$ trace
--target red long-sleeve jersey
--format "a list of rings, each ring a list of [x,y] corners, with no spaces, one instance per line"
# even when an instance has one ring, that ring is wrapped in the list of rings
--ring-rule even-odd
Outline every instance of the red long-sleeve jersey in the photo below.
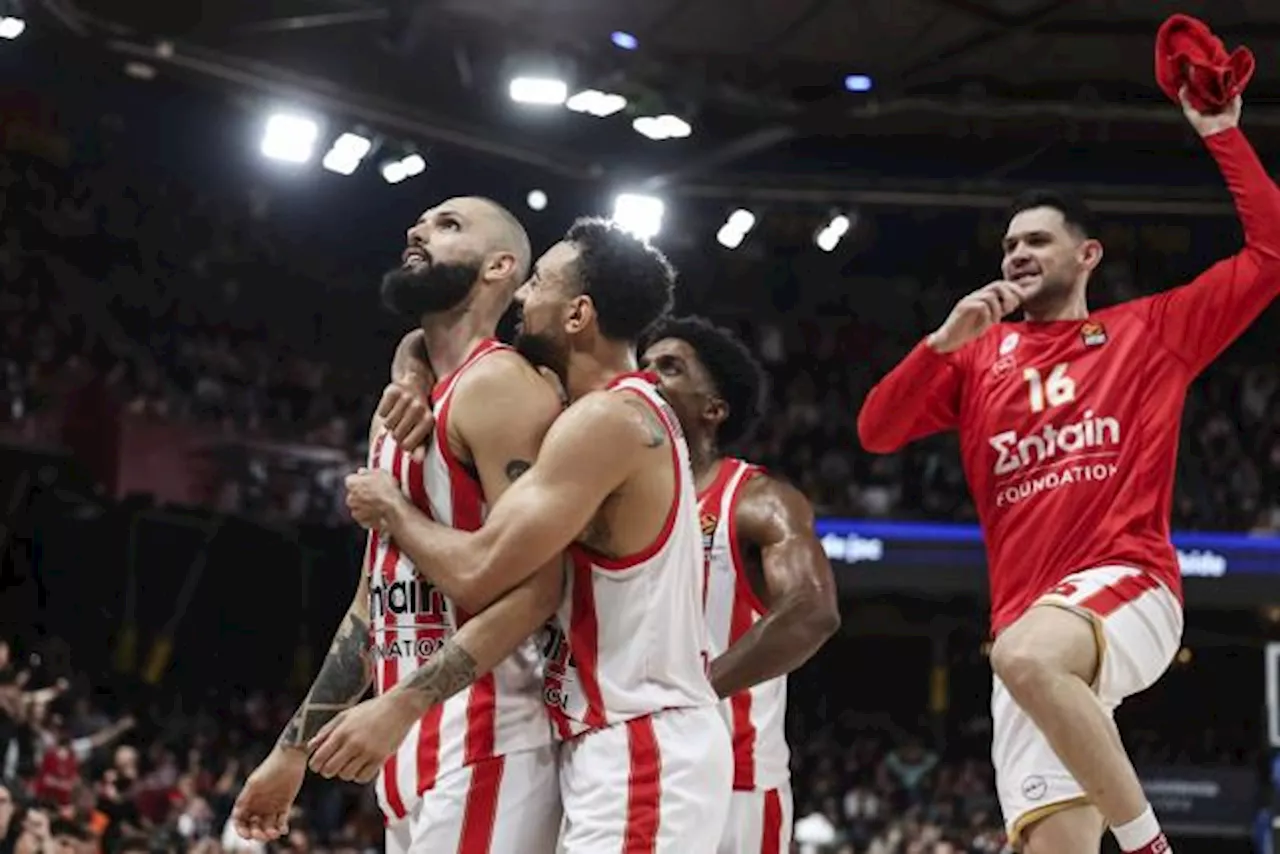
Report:
[[[1230,129],[1205,139],[1232,193],[1245,235],[1245,247],[1180,288],[1092,313],[1086,320],[1001,323],[957,351],[942,356],[923,341],[870,392],[858,418],[862,444],[871,452],[891,453],[909,442],[940,431],[958,429],[965,473],[982,525],[988,555],[993,632],[1000,632],[1068,574],[1113,563],[1144,568],[1181,596],[1181,575],[1170,537],[1170,514],[1181,416],[1188,384],[1280,294],[1280,193],[1240,130]]]

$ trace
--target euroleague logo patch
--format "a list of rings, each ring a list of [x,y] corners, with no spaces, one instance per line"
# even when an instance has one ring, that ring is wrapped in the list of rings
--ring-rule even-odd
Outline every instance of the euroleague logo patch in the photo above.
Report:
[[[701,515],[700,521],[702,534],[706,537],[713,535],[718,525],[719,519],[718,515],[711,513],[705,513]]]
[[[1086,321],[1081,327],[1080,332],[1083,343],[1089,347],[1096,347],[1105,344],[1108,340],[1106,331],[1102,324],[1092,321]]]

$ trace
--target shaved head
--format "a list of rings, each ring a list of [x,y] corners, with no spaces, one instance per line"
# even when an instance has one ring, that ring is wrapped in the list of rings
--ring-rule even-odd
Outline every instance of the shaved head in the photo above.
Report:
[[[451,199],[442,206],[456,205],[464,215],[470,216],[478,222],[483,222],[490,241],[489,247],[492,252],[510,252],[515,258],[514,284],[518,286],[527,279],[532,261],[530,240],[525,229],[518,219],[506,208],[492,199],[479,196]]]

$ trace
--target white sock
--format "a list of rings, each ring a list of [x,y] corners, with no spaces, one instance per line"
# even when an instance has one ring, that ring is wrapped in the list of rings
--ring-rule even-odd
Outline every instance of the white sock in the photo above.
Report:
[[[1112,827],[1112,833],[1123,852],[1135,852],[1140,851],[1163,832],[1149,803],[1143,812],[1136,818],[1129,822],[1119,826]]]

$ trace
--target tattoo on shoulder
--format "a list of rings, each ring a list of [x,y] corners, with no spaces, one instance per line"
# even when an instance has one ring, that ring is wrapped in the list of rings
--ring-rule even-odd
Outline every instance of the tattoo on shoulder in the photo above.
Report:
[[[416,692],[427,702],[432,705],[442,702],[472,684],[477,677],[477,664],[468,652],[450,639],[406,680],[403,689]]]
[[[533,466],[530,462],[523,460],[510,460],[505,467],[505,473],[509,481],[514,482],[527,472]]]
[[[661,446],[665,443],[667,436],[666,429],[652,409],[647,403],[630,395],[624,395],[624,402],[639,413],[646,429],[645,448],[656,448]]]

